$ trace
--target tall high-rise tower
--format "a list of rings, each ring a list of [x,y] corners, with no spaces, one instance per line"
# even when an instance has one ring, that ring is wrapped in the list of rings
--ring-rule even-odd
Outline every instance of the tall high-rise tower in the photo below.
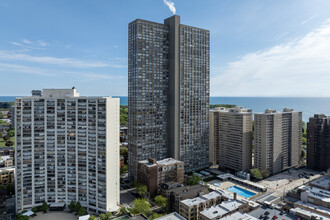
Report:
[[[315,114],[314,117],[310,117],[309,121],[307,124],[307,166],[311,169],[322,171],[325,171],[330,168],[330,117],[323,114]]]
[[[207,167],[209,163],[209,130],[209,77],[210,43],[210,34],[208,30],[187,26],[180,23],[180,16],[173,16],[165,20],[163,24],[137,19],[129,24],[129,104],[129,126],[128,130],[129,154],[129,172],[131,177],[136,177],[138,161],[147,159],[151,157],[159,160],[169,157],[184,161],[186,171],[189,172]]]
[[[119,99],[108,97],[89,97],[79,96],[75,88],[70,89],[44,89],[43,94],[39,91],[34,91],[32,96],[16,98],[15,111],[16,116],[15,133],[16,200],[16,210],[20,211],[41,205],[45,200],[48,204],[63,203],[67,205],[72,201],[78,202],[90,212],[99,212],[115,211],[118,207],[120,198],[119,179]]]
[[[297,112],[292,109],[285,108],[282,113],[275,110],[266,110],[265,113],[255,114],[255,136],[254,145],[255,143],[254,152],[254,167],[263,170],[268,170],[271,175],[276,174],[290,167],[298,166],[301,158],[302,128],[302,112]]]
[[[213,119],[217,120],[216,124],[220,127],[217,130],[217,136],[214,137],[213,143],[218,141],[218,144],[212,147],[213,152],[217,152],[218,156],[217,161],[215,161],[219,163],[219,168],[230,171],[247,171],[251,169],[252,161],[252,110],[241,107],[238,107],[230,109],[220,108],[214,110],[218,112],[218,117]]]

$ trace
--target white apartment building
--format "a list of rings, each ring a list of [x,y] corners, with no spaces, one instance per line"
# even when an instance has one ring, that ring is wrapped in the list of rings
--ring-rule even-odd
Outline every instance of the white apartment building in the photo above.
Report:
[[[57,203],[63,203],[67,205],[72,201],[79,201],[88,211],[97,213],[117,210],[120,198],[119,143],[120,106],[119,98],[103,97],[89,97],[79,96],[75,88],[70,89],[46,89],[42,91],[33,91],[32,96],[16,98],[15,111],[16,115],[15,132],[16,141],[15,145],[16,189],[16,204],[17,212],[41,205],[45,200],[48,204]]]

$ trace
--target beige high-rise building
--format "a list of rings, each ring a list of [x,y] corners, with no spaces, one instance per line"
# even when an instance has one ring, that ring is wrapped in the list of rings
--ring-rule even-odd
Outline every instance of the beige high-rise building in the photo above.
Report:
[[[209,127],[213,134],[209,134],[212,136],[211,147],[210,146],[212,153],[210,155],[213,161],[218,162],[221,169],[232,171],[246,171],[251,169],[252,161],[252,110],[241,107],[233,108],[232,109],[218,108],[214,110],[213,115],[213,121],[209,123],[213,126]],[[214,157],[215,154],[217,158]]]
[[[301,157],[302,127],[302,112],[297,112],[292,109],[285,108],[282,113],[275,110],[266,110],[265,113],[255,114],[254,154],[254,167],[263,170],[268,170],[271,175],[278,173],[285,169],[299,165]]]

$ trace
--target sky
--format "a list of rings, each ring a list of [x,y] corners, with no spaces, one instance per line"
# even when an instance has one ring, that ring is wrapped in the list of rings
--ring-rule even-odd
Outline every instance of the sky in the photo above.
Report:
[[[165,18],[172,16],[174,12],[181,17],[181,23],[188,25],[209,29],[211,34],[211,59],[210,66],[211,96],[296,97],[330,97],[330,0],[324,0],[171,0],[55,0],[0,0],[0,96],[14,96],[29,95],[31,90],[46,88],[70,88],[75,86],[81,95],[94,96],[126,96],[128,84],[127,56],[128,48],[128,23],[138,18],[162,23]]]

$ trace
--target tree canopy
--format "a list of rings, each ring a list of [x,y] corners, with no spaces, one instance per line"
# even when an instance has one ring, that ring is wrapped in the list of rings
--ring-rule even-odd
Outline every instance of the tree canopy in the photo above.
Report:
[[[137,214],[141,213],[145,215],[149,214],[150,213],[151,213],[150,209],[151,205],[145,198],[140,198],[142,199],[135,199],[133,202],[133,206],[132,210],[131,210],[133,214]]]
[[[167,205],[167,198],[166,198],[163,196],[161,195],[157,195],[159,196],[156,196],[154,200],[156,201],[154,202],[158,205],[156,206],[162,207],[166,207]]]
[[[195,185],[199,183],[202,179],[200,176],[196,175],[196,173],[193,173],[193,175],[189,177],[188,182],[189,185]]]

